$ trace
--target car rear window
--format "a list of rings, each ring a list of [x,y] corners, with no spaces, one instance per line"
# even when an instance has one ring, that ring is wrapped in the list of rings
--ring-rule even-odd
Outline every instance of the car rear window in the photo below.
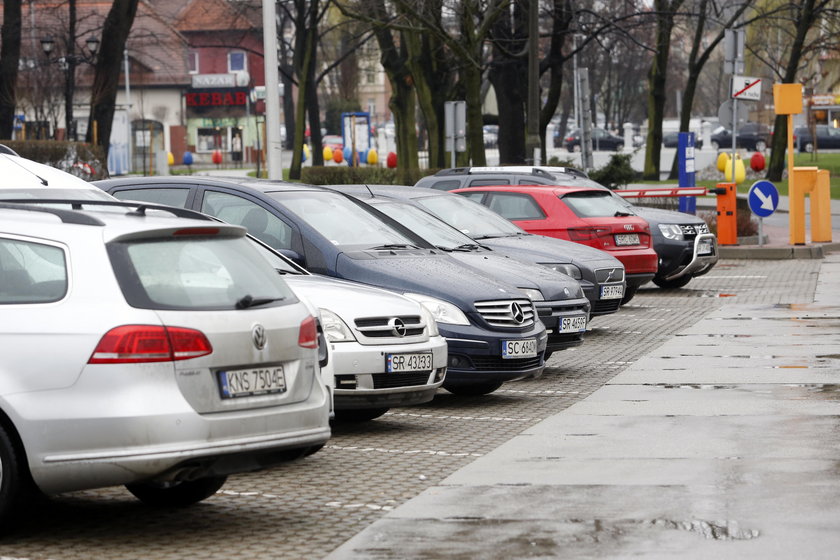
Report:
[[[146,309],[221,310],[236,308],[237,303],[247,296],[257,300],[272,300],[264,305],[282,305],[297,302],[292,291],[277,273],[244,237],[208,237],[160,238],[115,242],[108,245],[113,268],[127,302],[134,307]]]
[[[608,191],[594,191],[588,191],[574,192],[559,196],[561,200],[579,217],[583,218],[596,217],[614,217],[618,213],[626,214],[628,212],[627,205],[618,200]]]
[[[68,281],[65,252],[61,247],[17,239],[0,238],[0,304],[26,304],[55,302],[63,298],[67,291]]]
[[[190,192],[188,188],[164,187],[159,188],[131,189],[126,189],[113,192],[113,196],[121,200],[141,201],[146,202],[181,207],[186,207],[187,199]]]
[[[495,212],[510,220],[538,220],[545,219],[545,215],[539,205],[535,202],[531,196],[522,194],[502,193],[491,193],[489,197],[488,207]]]

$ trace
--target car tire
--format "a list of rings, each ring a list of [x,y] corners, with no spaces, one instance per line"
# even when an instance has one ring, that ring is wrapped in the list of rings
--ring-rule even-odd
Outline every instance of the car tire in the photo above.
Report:
[[[31,485],[26,468],[26,462],[19,454],[6,430],[0,425],[0,527],[6,527],[12,519],[19,515],[20,506],[26,501]]]
[[[621,304],[624,305],[633,299],[638,288],[638,286],[629,286],[629,285],[625,287],[624,297],[622,297]]]
[[[335,420],[341,422],[363,422],[372,420],[380,417],[386,413],[389,409],[388,407],[382,407],[378,408],[352,409],[335,410]]]
[[[125,485],[127,489],[144,504],[153,507],[185,507],[199,502],[215,494],[224,484],[227,478],[226,476],[210,476],[194,480],[166,483],[138,483]]]
[[[719,143],[716,141],[712,140],[710,144],[712,149],[716,151],[719,149]]]
[[[755,147],[755,151],[759,152],[763,152],[765,151],[767,146],[765,142],[761,140],[760,140],[756,142]]]
[[[449,386],[445,384],[443,386],[446,390],[453,394],[461,396],[479,396],[489,394],[501,387],[502,381],[494,382],[489,382],[466,384],[461,384]]]
[[[803,147],[803,151],[809,153],[813,153],[814,149],[814,146],[812,142],[806,142]]]
[[[570,151],[576,153],[582,152],[581,151],[581,145],[579,144],[575,144]]]
[[[616,153],[617,152],[621,152],[624,148],[624,144],[622,143],[618,143],[615,148]]]
[[[654,284],[663,289],[677,289],[681,288],[685,286],[689,283],[692,278],[689,274],[684,276],[680,277],[673,280],[667,280],[663,277],[654,277],[653,282]]]

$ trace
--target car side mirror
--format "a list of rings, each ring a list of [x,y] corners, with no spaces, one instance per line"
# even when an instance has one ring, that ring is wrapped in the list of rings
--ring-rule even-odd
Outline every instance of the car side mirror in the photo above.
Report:
[[[297,264],[305,267],[305,260],[303,256],[299,253],[293,250],[289,249],[279,249],[278,252],[292,261]]]

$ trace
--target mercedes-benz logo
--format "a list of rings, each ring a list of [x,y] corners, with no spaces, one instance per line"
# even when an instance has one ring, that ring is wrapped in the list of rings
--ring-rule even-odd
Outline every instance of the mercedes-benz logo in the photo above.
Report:
[[[265,348],[267,341],[265,330],[263,326],[258,324],[253,327],[252,332],[252,341],[256,349],[261,350]]]
[[[405,324],[399,317],[395,317],[390,319],[388,324],[391,329],[393,334],[398,337],[403,337],[407,334],[407,329]]]
[[[516,302],[512,302],[510,305],[510,312],[513,319],[517,324],[522,324],[525,320],[525,315],[523,310],[520,304]]]

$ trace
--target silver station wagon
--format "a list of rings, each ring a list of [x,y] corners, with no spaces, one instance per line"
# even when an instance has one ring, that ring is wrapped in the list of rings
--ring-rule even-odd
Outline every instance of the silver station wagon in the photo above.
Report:
[[[331,395],[319,369],[319,324],[310,305],[300,300],[276,271],[261,258],[240,227],[183,218],[121,202],[76,206],[76,210],[0,202],[0,441],[0,524],[12,517],[31,491],[49,494],[122,484],[146,504],[167,506],[188,505],[213,495],[223,484],[228,474],[256,470],[308,455],[320,449],[330,436]]]

